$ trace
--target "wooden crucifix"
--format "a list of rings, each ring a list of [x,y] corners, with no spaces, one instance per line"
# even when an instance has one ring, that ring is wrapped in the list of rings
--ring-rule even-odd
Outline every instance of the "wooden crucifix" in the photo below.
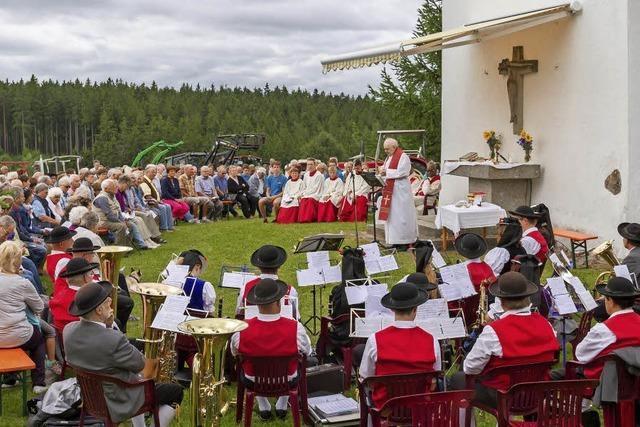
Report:
[[[507,90],[511,115],[510,122],[513,123],[513,134],[519,134],[524,126],[523,118],[524,98],[524,75],[538,72],[538,60],[524,60],[523,46],[514,46],[512,59],[504,58],[499,65],[499,74],[508,76],[507,81]]]

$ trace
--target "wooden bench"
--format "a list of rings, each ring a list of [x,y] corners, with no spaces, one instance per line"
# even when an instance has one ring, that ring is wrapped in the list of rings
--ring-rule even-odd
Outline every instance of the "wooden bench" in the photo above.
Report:
[[[24,350],[17,348],[11,348],[9,349],[0,349],[0,378],[7,373],[17,372],[21,373],[22,381],[22,390],[23,416],[27,416],[27,374],[30,370],[35,369],[35,364],[29,357]],[[0,385],[0,417],[2,414],[2,388]]]
[[[598,236],[578,232],[559,228],[554,228],[553,230],[555,238],[560,237],[565,238],[570,240],[571,244],[572,257],[574,268],[578,267],[577,266],[576,261],[576,249],[580,248],[584,250],[585,258],[585,267],[588,268],[588,256],[587,241],[594,240],[598,238]]]

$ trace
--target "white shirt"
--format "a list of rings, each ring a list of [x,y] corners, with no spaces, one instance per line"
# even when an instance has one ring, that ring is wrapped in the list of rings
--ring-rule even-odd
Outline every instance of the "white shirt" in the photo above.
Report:
[[[576,347],[574,354],[577,360],[584,363],[589,362],[596,358],[605,348],[615,343],[617,339],[614,333],[603,323],[598,323],[593,326],[585,337]],[[634,309],[630,308],[627,308],[614,313],[610,315],[610,318],[623,314],[632,313]]]
[[[521,240],[521,245],[525,250],[527,254],[532,255],[536,255],[540,251],[541,247],[539,243],[528,235],[535,231],[538,231],[537,227],[531,227],[523,232],[523,236]]]
[[[355,196],[368,196],[372,188],[369,186],[361,175],[355,174]],[[346,176],[343,191],[343,195],[346,196],[350,203],[354,197],[354,183],[352,180],[351,174]]]
[[[54,280],[58,278],[59,275],[66,266],[67,264],[71,259],[72,258],[65,258],[67,257],[59,259],[59,260],[54,270]],[[50,255],[57,254],[62,254],[67,252],[52,250],[50,254]]]
[[[288,180],[284,187],[282,196],[281,207],[287,208],[290,207],[295,207],[299,206],[299,201],[305,189],[305,182],[301,179],[297,179],[296,181]]]
[[[375,366],[377,359],[377,353],[376,332],[367,339],[367,340],[359,370],[359,376],[364,379],[368,377],[375,376]],[[434,351],[436,359],[433,365],[433,370],[438,372],[441,368],[441,355],[440,346],[438,341],[434,336],[433,341]],[[392,326],[402,329],[406,329],[418,327],[414,321],[396,321],[392,322]],[[406,343],[408,347],[412,343]]]
[[[297,322],[297,347],[299,352],[307,356],[311,353],[311,343],[304,326],[299,322]],[[237,356],[239,354],[240,338],[240,332],[235,332],[231,338],[231,352],[233,356]],[[260,320],[266,322],[273,322],[280,319],[280,314],[265,314],[259,313],[257,317]],[[296,374],[288,376],[288,380],[295,378]],[[250,379],[254,378],[250,376],[246,377]]]
[[[343,197],[344,184],[340,178],[336,176],[336,179],[326,178],[323,189],[322,201],[331,201],[335,207],[339,207]]]
[[[503,351],[498,337],[494,329],[488,323],[483,329],[472,349],[465,359],[463,367],[465,375],[476,375],[481,373],[490,360],[492,356],[499,357],[503,357]],[[502,319],[510,315],[527,316],[531,315],[530,306],[519,310],[507,310],[501,316]],[[548,328],[553,329],[550,323]]]
[[[504,248],[500,247],[495,247],[490,250],[484,257],[484,262],[490,266],[496,277],[498,277],[502,271],[504,267],[504,265],[510,261],[510,255],[508,250]]]
[[[292,285],[289,294],[289,296],[291,299],[290,303],[292,303],[294,307],[294,317],[299,320],[300,313],[298,307],[298,294],[296,289]],[[237,298],[236,307],[236,313],[242,313],[246,303],[243,298],[245,291],[245,286],[243,285],[241,289]],[[265,279],[267,278],[275,280],[279,279],[278,275],[268,274],[260,274],[259,277],[261,279]],[[281,304],[284,304],[286,296],[281,300]]]
[[[303,180],[305,187],[302,193],[302,197],[308,198],[312,198],[316,200],[319,200],[323,193],[324,177],[321,173],[315,171],[312,177],[310,173],[305,173]]]

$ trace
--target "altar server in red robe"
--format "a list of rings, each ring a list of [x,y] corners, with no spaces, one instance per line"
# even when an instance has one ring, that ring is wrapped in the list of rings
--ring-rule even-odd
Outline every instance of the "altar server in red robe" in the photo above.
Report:
[[[464,360],[463,369],[465,375],[481,375],[492,368],[512,364],[545,362],[554,360],[559,349],[559,345],[553,328],[549,322],[538,313],[532,313],[530,309],[531,305],[530,296],[538,292],[538,287],[518,272],[507,272],[500,276],[498,280],[489,287],[489,293],[500,298],[505,311],[499,319],[485,325],[473,347]],[[512,385],[508,376],[500,376],[476,384],[476,399],[492,407],[496,408],[496,390],[506,390]],[[454,376],[452,387],[456,389],[465,388],[464,376]],[[549,374],[541,371],[540,380],[544,379]]]
[[[371,191],[371,187],[366,182],[361,175],[362,173],[362,163],[359,159],[354,162],[354,170],[346,176],[344,186],[342,203],[338,214],[339,220],[345,222],[362,221],[366,221],[368,212],[368,196]]]
[[[343,198],[344,184],[342,180],[338,177],[336,166],[329,166],[328,169],[329,176],[324,183],[322,196],[319,202],[318,211],[318,222],[333,222],[337,220],[337,213]]]
[[[382,298],[381,305],[394,311],[394,321],[392,325],[375,333],[369,337],[366,343],[359,371],[360,378],[365,378],[373,376],[436,371],[441,370],[440,343],[429,333],[416,325],[415,320],[418,306],[426,302],[428,298],[427,293],[412,283],[399,283],[393,287],[389,293]],[[386,390],[382,387],[374,388],[373,395],[374,404],[379,408],[386,400]]]
[[[544,237],[536,226],[537,221],[540,215],[535,213],[531,207],[527,206],[521,206],[508,213],[517,218],[522,227],[523,235],[521,242],[522,246],[528,254],[536,256],[536,257],[540,263],[544,263],[546,261],[549,250],[548,245]]]
[[[287,292],[287,285],[282,281],[270,279],[262,279],[252,288],[247,297],[248,302],[258,306],[259,313],[257,317],[247,320],[248,328],[233,335],[231,339],[231,351],[234,356],[239,355],[257,357],[293,356],[299,354],[309,355],[311,351],[310,340],[302,324],[294,320],[280,316],[281,306],[281,300]],[[272,418],[271,406],[266,397],[256,396],[261,420],[267,420]],[[288,396],[280,396],[276,403],[276,416],[281,419],[285,419],[287,412]],[[246,380],[250,381],[254,380],[253,367],[249,362],[243,361],[243,372]],[[292,382],[297,376],[297,363],[294,359],[288,367],[288,379]]]
[[[318,214],[318,203],[323,193],[324,178],[323,174],[316,170],[316,159],[308,158],[306,164],[306,170],[303,179],[304,185],[304,189],[301,196],[298,217],[298,222],[303,223],[316,222]]]
[[[590,362],[599,356],[605,355],[623,347],[640,347],[640,315],[633,310],[634,301],[640,293],[628,279],[620,277],[614,277],[609,280],[607,284],[600,284],[596,288],[599,293],[604,296],[606,312],[611,316],[606,320],[593,326],[583,340],[576,346],[575,357],[581,362]],[[603,364],[599,363],[595,366],[591,366],[584,369],[585,378],[599,379]]]
[[[303,180],[299,178],[300,172],[297,167],[292,167],[289,171],[289,179],[285,185],[279,210],[277,216],[276,222],[282,224],[295,223],[298,219],[300,199],[301,199],[305,188],[305,184]]]

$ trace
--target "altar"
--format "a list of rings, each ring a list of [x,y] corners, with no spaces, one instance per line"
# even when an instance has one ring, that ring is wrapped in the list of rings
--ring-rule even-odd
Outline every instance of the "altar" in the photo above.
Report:
[[[539,164],[521,163],[494,163],[490,161],[477,162],[459,161],[445,161],[442,169],[442,173],[468,178],[468,192],[480,192],[485,193],[483,200],[497,205],[507,210],[512,210],[521,205],[531,205],[533,179],[541,177],[541,169]],[[462,200],[466,195],[459,195]]]

